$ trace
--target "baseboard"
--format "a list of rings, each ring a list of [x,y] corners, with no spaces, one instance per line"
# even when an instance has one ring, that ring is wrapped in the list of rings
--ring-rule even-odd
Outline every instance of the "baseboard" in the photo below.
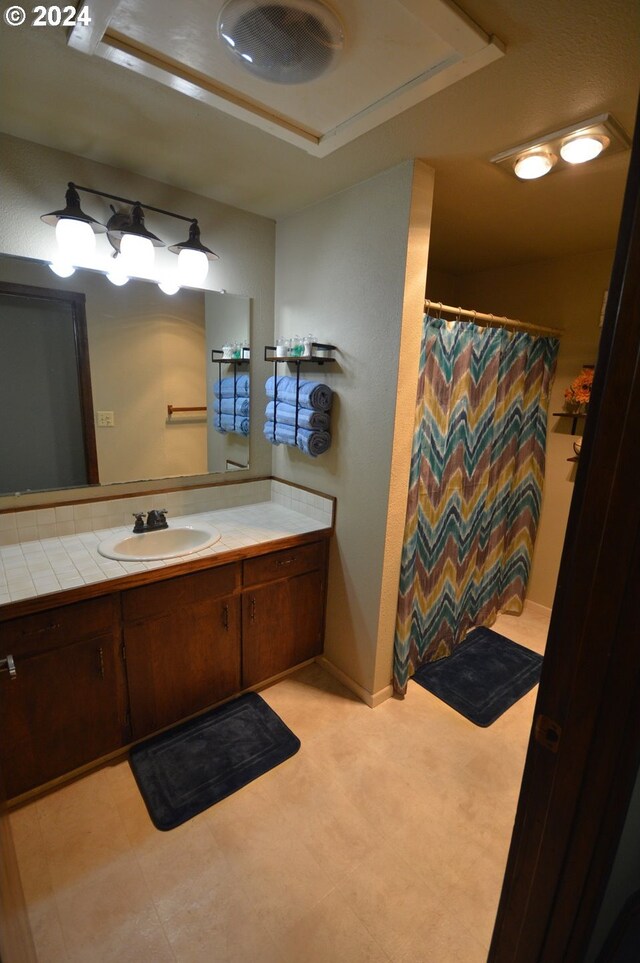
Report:
[[[374,693],[369,692],[331,662],[323,655],[316,657],[317,663],[357,696],[362,701],[371,708],[375,708],[393,695],[393,689],[391,684]]]

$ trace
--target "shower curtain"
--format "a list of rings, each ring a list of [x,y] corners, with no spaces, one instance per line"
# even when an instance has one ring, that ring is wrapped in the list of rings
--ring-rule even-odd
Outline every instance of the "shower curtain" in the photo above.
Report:
[[[473,626],[492,624],[500,610],[519,614],[522,610],[541,504],[544,469],[548,398],[558,349],[558,339],[426,316],[424,320],[407,511],[402,557],[394,652],[394,690],[403,695],[409,677],[421,664],[448,656]]]

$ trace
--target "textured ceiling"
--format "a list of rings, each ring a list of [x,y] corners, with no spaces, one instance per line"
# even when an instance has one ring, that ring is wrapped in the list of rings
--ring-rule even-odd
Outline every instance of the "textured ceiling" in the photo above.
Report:
[[[143,174],[272,218],[282,217],[409,158],[422,157],[437,170],[431,253],[435,265],[459,273],[613,246],[616,236],[629,152],[601,158],[593,164],[549,176],[537,182],[521,183],[487,161],[506,148],[603,112],[611,112],[630,135],[633,126],[640,76],[637,53],[640,34],[640,14],[636,0],[619,0],[607,6],[600,0],[464,0],[462,7],[487,33],[496,34],[507,46],[506,56],[320,159],[230,116],[110,62],[69,49],[62,28],[0,27],[2,70],[0,127],[8,133]]]

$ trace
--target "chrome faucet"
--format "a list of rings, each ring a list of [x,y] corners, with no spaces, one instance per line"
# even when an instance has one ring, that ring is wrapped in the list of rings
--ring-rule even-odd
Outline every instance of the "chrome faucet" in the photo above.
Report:
[[[145,512],[137,512],[133,513],[135,518],[133,533],[139,533],[148,532],[168,528],[168,524],[166,519],[167,509],[156,510],[154,509],[146,513],[146,525],[143,520]]]

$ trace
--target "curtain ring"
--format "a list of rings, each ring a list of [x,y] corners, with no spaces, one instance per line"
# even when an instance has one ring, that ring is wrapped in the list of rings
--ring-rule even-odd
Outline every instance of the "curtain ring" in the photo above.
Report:
[[[440,300],[440,302],[438,302],[438,310],[437,319],[440,320],[442,315],[443,304]]]
[[[474,309],[473,308],[471,321],[473,325],[474,324],[476,323],[477,311]]]

